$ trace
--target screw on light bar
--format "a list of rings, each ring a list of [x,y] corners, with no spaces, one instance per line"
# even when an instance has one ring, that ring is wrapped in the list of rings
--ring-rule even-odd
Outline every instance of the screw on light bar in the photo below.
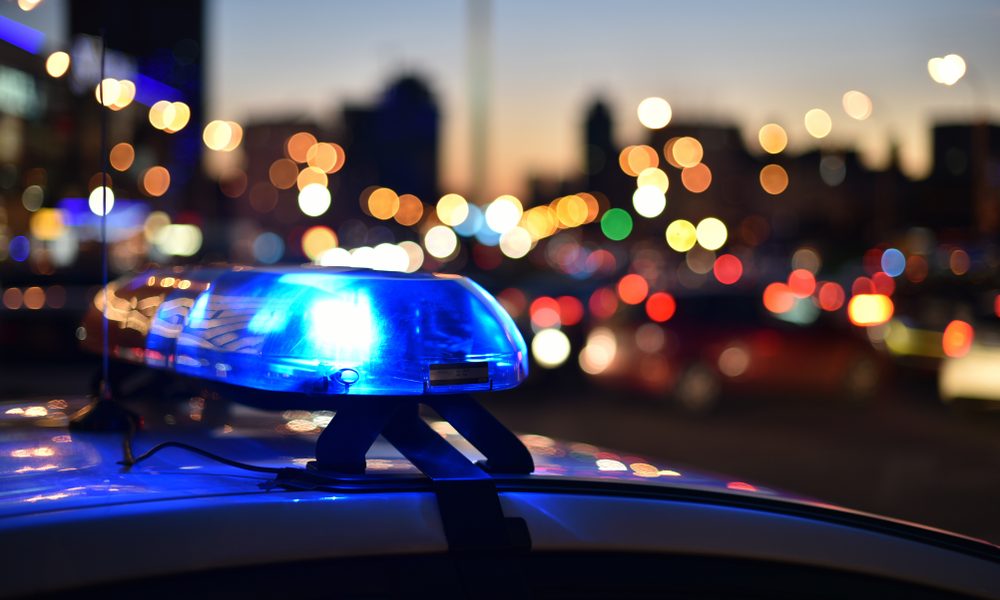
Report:
[[[111,353],[117,358],[194,378],[259,390],[319,396],[348,395],[402,396],[507,389],[518,385],[528,374],[526,346],[514,323],[494,298],[469,279],[452,275],[391,273],[357,269],[307,267],[235,268],[190,268],[148,272],[109,284],[107,319],[111,324]],[[98,331],[105,295],[99,293],[85,322],[88,333]],[[99,337],[88,335],[85,345]]]

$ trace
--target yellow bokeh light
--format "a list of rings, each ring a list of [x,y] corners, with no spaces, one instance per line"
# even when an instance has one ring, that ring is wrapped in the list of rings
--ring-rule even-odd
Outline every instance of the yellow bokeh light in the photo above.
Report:
[[[306,167],[299,172],[296,181],[296,185],[300,191],[305,189],[308,185],[317,184],[326,187],[328,184],[328,178],[325,172],[320,169],[313,167]]]
[[[394,218],[400,224],[406,226],[412,226],[418,223],[423,216],[424,208],[423,204],[417,196],[410,194],[403,194],[399,196],[399,208]]]
[[[142,187],[147,194],[153,197],[159,197],[166,193],[170,185],[170,175],[168,170],[162,166],[155,166],[146,170],[142,179]]]
[[[825,111],[819,108],[815,108],[808,111],[805,115],[804,122],[807,131],[813,138],[821,139],[829,135],[832,129],[832,121],[830,115]]]
[[[41,208],[30,217],[29,228],[32,236],[37,239],[43,241],[52,241],[57,239],[62,236],[65,230],[65,225],[61,209],[47,208]]]
[[[161,100],[154,103],[149,110],[148,118],[152,126],[159,130],[163,130],[166,126],[167,111],[170,111],[170,118],[172,118],[174,110],[171,103],[165,100]]]
[[[593,194],[585,192],[575,194],[585,202],[588,212],[584,223],[591,223],[600,215],[601,205],[597,198]]]
[[[33,10],[40,4],[41,4],[42,0],[17,0],[17,5],[22,11],[29,12]]]
[[[46,60],[45,66],[47,72],[51,77],[56,78],[62,77],[69,69],[71,62],[70,55],[62,51],[52,52]]]
[[[188,123],[190,119],[191,113],[189,106],[183,102],[171,102],[172,112],[168,110],[164,112],[165,118],[165,126],[163,130],[168,133],[175,133],[183,129]]]
[[[367,204],[370,214],[374,217],[381,220],[387,220],[391,219],[395,216],[399,209],[400,204],[398,195],[394,190],[384,187],[380,187],[375,190],[369,195]]]
[[[339,159],[337,150],[329,143],[318,142],[308,149],[306,155],[306,161],[309,166],[315,167],[320,169],[327,173],[331,173],[335,171]]]
[[[681,219],[673,221],[669,224],[666,230],[665,235],[668,246],[672,249],[678,252],[686,252],[695,246],[697,240],[696,227],[689,221]]]
[[[648,218],[653,218],[662,214],[666,206],[666,199],[664,194],[659,188],[652,186],[644,186],[637,189],[633,194],[633,206],[639,215]]]
[[[558,223],[563,227],[570,228],[579,226],[587,222],[589,214],[589,208],[585,200],[578,195],[571,195],[557,199],[554,204],[555,212]]]
[[[297,178],[299,174],[298,167],[296,163],[290,159],[285,158],[281,158],[274,161],[270,166],[268,172],[270,182],[275,187],[281,189],[289,189],[296,185]]]
[[[778,195],[784,192],[788,186],[789,180],[788,175],[784,168],[776,164],[770,164],[765,166],[761,169],[759,177],[761,186],[768,194],[774,195]]]
[[[758,135],[758,139],[761,146],[764,151],[770,154],[777,154],[781,152],[786,148],[788,140],[786,131],[780,125],[773,123],[769,123],[760,128]]]
[[[113,110],[120,110],[130,105],[135,98],[136,92],[136,87],[134,83],[129,80],[119,80],[119,94],[110,107]]]
[[[100,83],[95,86],[95,98],[98,103],[106,107],[112,107],[116,102],[121,92],[121,85],[118,80],[111,78],[105,78]]]
[[[637,179],[637,187],[652,186],[657,188],[664,193],[668,192],[669,182],[666,172],[656,167],[650,167],[640,172]]]
[[[550,236],[556,233],[560,222],[557,215],[557,209],[554,209],[550,206],[544,205],[530,209],[524,213],[521,226],[531,235],[532,239],[537,240]]]
[[[237,123],[232,121],[214,120],[207,124],[203,131],[203,140],[206,146],[210,149],[216,151],[230,152],[236,149],[242,141],[243,133],[242,127]]]
[[[936,82],[947,86],[951,86],[958,82],[966,73],[967,67],[965,61],[960,55],[954,54],[950,54],[943,57],[937,57],[931,58],[928,62],[928,71],[932,79]]]
[[[670,151],[674,163],[680,168],[689,167],[693,167],[701,162],[704,153],[702,144],[695,138],[686,136],[676,139],[670,146]]]
[[[639,120],[642,125],[650,129],[661,129],[667,125],[671,119],[672,115],[672,110],[670,104],[662,98],[656,97],[649,97],[640,102],[637,108],[637,115]]]
[[[722,247],[726,242],[728,235],[727,229],[724,223],[720,220],[714,217],[710,217],[700,221],[696,227],[696,235],[697,241],[701,246],[707,250],[713,251]]]
[[[712,180],[712,174],[710,168],[704,163],[699,163],[691,167],[684,167],[681,174],[682,185],[689,191],[693,193],[701,193],[707,190],[711,184]]]
[[[450,193],[441,197],[436,206],[436,213],[441,222],[446,225],[454,227],[465,221],[469,214],[469,205],[465,198],[455,193]]]
[[[325,252],[338,246],[338,239],[333,230],[325,226],[314,226],[306,230],[302,237],[301,246],[304,254],[311,260],[315,261]]]
[[[298,163],[307,163],[308,158],[307,156],[309,149],[313,147],[317,142],[316,137],[307,132],[297,132],[288,138],[285,149],[289,158]]]
[[[865,120],[869,118],[873,111],[873,104],[870,98],[865,94],[857,90],[850,90],[843,95],[842,99],[842,103],[845,113],[852,118],[858,120]]]
[[[109,154],[109,160],[111,167],[119,171],[125,171],[130,168],[134,161],[135,155],[134,149],[130,143],[122,142],[113,146]]]

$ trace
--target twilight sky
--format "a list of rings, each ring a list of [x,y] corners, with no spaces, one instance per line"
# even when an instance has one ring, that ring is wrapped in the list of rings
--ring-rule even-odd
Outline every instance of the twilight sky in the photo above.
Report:
[[[873,165],[885,161],[892,138],[899,142],[905,170],[917,177],[929,168],[930,125],[937,119],[969,118],[986,110],[1000,119],[1000,3],[995,0],[841,0],[834,2],[779,0],[656,1],[652,0],[493,0],[488,191],[492,195],[522,192],[529,173],[569,177],[580,170],[583,111],[597,94],[613,106],[618,143],[639,143],[642,133],[634,109],[644,97],[658,94],[672,103],[675,121],[710,120],[737,124],[756,150],[756,129],[771,120],[787,128],[793,153],[817,144],[858,146]],[[447,190],[466,191],[469,179],[468,41],[466,0],[372,0],[361,2],[323,0],[207,0],[208,117],[244,121],[258,117],[303,115],[329,121],[346,101],[367,102],[375,99],[391,78],[406,71],[423,75],[436,95],[443,114],[442,180]],[[970,67],[967,76],[951,89],[934,83],[927,74],[927,59],[951,53],[962,54]],[[49,0],[27,15],[5,2],[2,13],[53,31],[63,3]],[[839,100],[848,89],[860,89],[874,100],[874,115],[865,122],[853,121],[844,113]],[[823,108],[833,116],[833,133],[820,143],[808,137],[802,120],[807,109]]]

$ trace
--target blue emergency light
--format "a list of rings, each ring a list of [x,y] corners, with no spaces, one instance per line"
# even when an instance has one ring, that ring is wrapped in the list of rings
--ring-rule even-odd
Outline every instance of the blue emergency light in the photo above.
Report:
[[[108,320],[110,353],[117,358],[213,385],[233,399],[276,409],[298,408],[306,398],[312,407],[328,406],[338,413],[317,443],[317,459],[324,468],[345,472],[364,472],[364,453],[380,433],[411,459],[433,441],[418,431],[417,403],[429,405],[485,453],[494,467],[513,472],[531,472],[531,457],[516,438],[465,393],[515,388],[528,373],[526,343],[510,317],[491,295],[467,278],[456,275],[382,272],[373,270],[304,266],[300,267],[179,268],[147,272],[112,283],[98,294],[85,320],[86,346],[99,351],[103,318]]]

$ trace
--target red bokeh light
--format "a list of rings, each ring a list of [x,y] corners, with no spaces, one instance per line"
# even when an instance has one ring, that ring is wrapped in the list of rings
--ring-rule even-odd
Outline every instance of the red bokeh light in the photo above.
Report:
[[[647,315],[654,321],[659,322],[664,322],[673,317],[676,311],[676,304],[675,300],[671,294],[664,292],[657,292],[649,296],[645,307]]]
[[[788,287],[792,293],[798,298],[804,298],[812,295],[816,287],[816,283],[815,276],[809,271],[805,269],[796,269],[789,275],[788,282]]]
[[[914,283],[919,283],[925,280],[928,274],[929,269],[927,261],[924,257],[917,255],[912,255],[907,258],[905,271],[905,275],[908,280]]]
[[[819,287],[818,298],[819,304],[822,309],[828,311],[835,311],[841,308],[845,301],[845,293],[842,287],[838,284],[834,282],[826,282]]]
[[[619,281],[617,289],[619,296],[623,302],[634,305],[642,302],[647,296],[649,290],[647,281],[641,276],[635,273],[626,275]]]
[[[503,290],[497,294],[497,299],[509,314],[516,319],[520,317],[525,311],[527,307],[527,298],[523,291],[517,288],[512,287]]]
[[[743,265],[739,258],[731,254],[724,254],[716,259],[713,267],[714,275],[719,282],[726,285],[730,285],[738,282],[743,273]]]
[[[551,297],[546,296],[542,296],[532,302],[529,310],[532,323],[540,328],[547,328],[557,326],[561,324],[560,306],[557,300]]]
[[[851,290],[852,295],[871,294],[877,293],[876,292],[875,286],[872,280],[867,277],[862,276],[855,279],[852,285]]]
[[[894,293],[896,285],[894,278],[884,272],[881,271],[874,274],[871,279],[873,285],[876,293],[890,296]]]
[[[588,304],[589,310],[596,318],[603,319],[609,318],[614,315],[618,307],[618,297],[612,289],[608,288],[600,288],[593,293],[589,299]]]
[[[557,299],[562,324],[566,326],[572,326],[577,324],[582,320],[584,313],[584,308],[582,302],[578,299],[572,296],[562,296]]]

